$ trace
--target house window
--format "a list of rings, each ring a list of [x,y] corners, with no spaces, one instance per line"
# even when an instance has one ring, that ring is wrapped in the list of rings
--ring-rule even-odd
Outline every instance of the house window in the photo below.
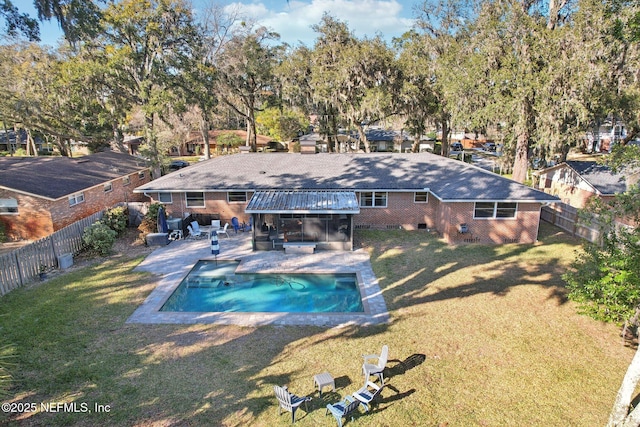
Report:
[[[125,186],[130,184],[130,177],[128,176],[126,176],[122,178],[122,184],[125,185]]]
[[[247,202],[247,193],[245,192],[228,192],[228,202]]]
[[[139,180],[144,180],[145,178],[145,172],[143,171],[139,172],[138,173]]]
[[[496,218],[515,218],[517,210],[517,203],[496,203]]]
[[[360,207],[387,207],[387,192],[360,192]]]
[[[84,193],[77,193],[72,195],[68,197],[69,202],[69,206],[73,206],[83,202],[85,201]]]
[[[517,210],[517,203],[499,202],[475,202],[474,218],[515,218]]]
[[[168,204],[172,203],[172,195],[173,194],[164,192],[165,193],[160,192],[162,193],[158,193],[158,200],[159,202],[164,204]]]
[[[0,199],[0,215],[3,215],[18,214],[18,204],[16,199]]]
[[[113,190],[113,186],[111,182],[104,184],[104,192],[111,192]]]
[[[428,193],[426,192],[415,192],[414,195],[414,203],[427,203],[428,201]]]
[[[205,207],[204,198],[204,193],[202,192],[187,192],[186,195],[186,201],[187,207]]]

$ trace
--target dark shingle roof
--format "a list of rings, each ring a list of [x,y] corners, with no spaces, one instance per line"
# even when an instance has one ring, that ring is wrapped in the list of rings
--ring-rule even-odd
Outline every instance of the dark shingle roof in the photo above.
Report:
[[[103,152],[76,158],[43,156],[37,157],[0,157],[0,187],[51,199],[57,199],[141,170],[146,169],[144,160],[125,154],[113,152]]]
[[[622,174],[613,172],[610,168],[594,161],[567,161],[565,163],[601,194],[604,195],[611,195],[625,192],[627,188],[626,180]]]
[[[423,191],[427,188],[440,199],[450,201],[484,200],[489,201],[529,201],[552,202],[560,199],[474,166],[458,161],[427,153],[413,153],[329,154],[325,153],[308,155],[284,153],[265,154],[251,153],[217,157],[164,176],[137,188],[135,192],[233,191],[276,190],[335,190],[366,191],[370,190]]]

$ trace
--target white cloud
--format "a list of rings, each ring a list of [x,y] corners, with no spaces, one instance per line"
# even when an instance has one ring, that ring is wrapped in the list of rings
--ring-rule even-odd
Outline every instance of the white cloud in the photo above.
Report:
[[[281,0],[277,9],[270,9],[263,3],[254,3],[248,4],[234,3],[227,6],[239,9],[243,15],[254,19],[260,24],[280,34],[282,41],[294,45],[304,43],[311,48],[316,38],[316,34],[311,27],[319,23],[325,12],[347,24],[350,30],[358,37],[373,37],[380,33],[387,41],[399,36],[410,29],[413,24],[414,20],[402,16],[411,12],[403,9],[403,5],[395,0],[313,0],[309,3],[301,1],[292,0],[288,2]]]

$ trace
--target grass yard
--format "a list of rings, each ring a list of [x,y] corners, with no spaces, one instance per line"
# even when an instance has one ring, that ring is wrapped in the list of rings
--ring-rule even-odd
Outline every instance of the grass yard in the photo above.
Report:
[[[323,408],[362,386],[361,354],[378,353],[383,344],[389,344],[391,361],[387,364],[387,385],[375,410],[347,421],[346,426],[603,426],[634,350],[622,346],[617,328],[576,314],[575,306],[566,300],[561,275],[573,257],[579,242],[543,223],[539,245],[449,246],[428,233],[396,231],[358,231],[357,241],[371,253],[373,265],[393,321],[389,325],[363,328],[275,327],[248,328],[207,325],[133,325],[124,322],[155,286],[155,277],[131,272],[140,260],[117,255],[99,264],[76,270],[30,288],[16,290],[0,299],[0,341],[15,348],[14,385],[5,401],[17,409],[34,403],[38,412],[0,413],[0,425],[94,426],[99,425],[146,426],[200,425],[253,426],[291,425],[290,413],[279,416],[272,386],[286,384],[297,394],[313,393],[312,375],[328,370],[336,379],[337,391],[315,395],[308,412],[298,409],[296,426],[337,425]],[[59,403],[75,403],[77,412],[68,412]],[[41,403],[50,404],[56,411],[42,412]],[[95,412],[97,404],[110,412]]]

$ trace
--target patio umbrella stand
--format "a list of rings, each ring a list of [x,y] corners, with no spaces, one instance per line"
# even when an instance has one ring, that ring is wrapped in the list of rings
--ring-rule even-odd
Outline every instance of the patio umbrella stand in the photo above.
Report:
[[[214,229],[210,232],[211,234],[210,238],[211,244],[211,254],[214,255],[216,263],[217,265],[217,256],[220,252],[220,251],[219,243],[217,233]]]

